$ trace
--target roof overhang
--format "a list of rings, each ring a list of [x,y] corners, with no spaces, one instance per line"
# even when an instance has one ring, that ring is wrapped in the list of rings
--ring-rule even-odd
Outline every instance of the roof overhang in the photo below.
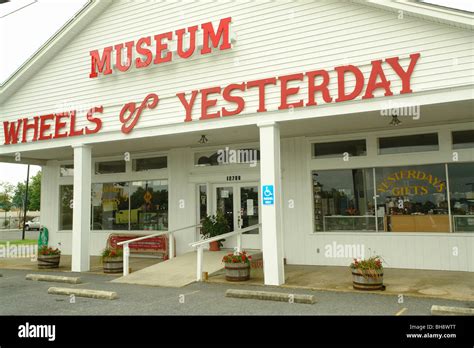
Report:
[[[105,8],[111,4],[111,0],[89,0],[86,4],[47,41],[23,64],[2,84],[0,84],[0,104],[2,103],[16,91],[38,71],[42,67],[47,63],[81,31],[89,25]]]

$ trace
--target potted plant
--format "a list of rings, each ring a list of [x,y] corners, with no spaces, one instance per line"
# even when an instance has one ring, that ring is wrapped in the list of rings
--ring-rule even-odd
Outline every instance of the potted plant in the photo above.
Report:
[[[102,251],[102,257],[103,269],[104,273],[123,273],[123,250],[107,247]]]
[[[41,269],[46,269],[57,268],[59,267],[61,251],[57,248],[54,249],[45,245],[38,249],[38,255],[37,259],[38,263],[38,268]]]
[[[222,261],[225,265],[226,280],[231,281],[245,281],[250,279],[250,266],[251,256],[248,256],[246,252],[242,250],[242,252],[229,253],[223,257]]]
[[[227,219],[225,217],[222,213],[218,211],[216,215],[207,216],[203,219],[202,224],[201,231],[200,231],[203,238],[210,238],[227,233],[229,232],[229,228]],[[213,242],[209,242],[210,246],[209,251],[219,251],[222,245],[222,241],[225,241],[225,239]]]
[[[380,256],[373,256],[367,259],[354,259],[350,266],[351,271],[353,279],[353,288],[360,290],[385,290],[385,286],[383,284],[383,271],[382,260]]]

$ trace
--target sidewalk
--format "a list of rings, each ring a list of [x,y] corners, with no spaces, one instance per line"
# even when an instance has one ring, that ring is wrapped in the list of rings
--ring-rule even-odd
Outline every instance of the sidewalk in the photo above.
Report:
[[[367,293],[396,296],[401,295],[452,300],[469,301],[474,308],[474,273],[470,272],[442,271],[403,269],[393,269],[385,268],[384,273],[384,283],[386,287],[386,291],[360,291],[352,289],[352,280],[348,267],[326,266],[285,265],[286,283],[280,288],[287,288],[346,292]],[[30,270],[36,272],[71,272],[71,257],[67,255],[62,255],[59,269],[43,270],[38,270],[36,262],[25,259],[18,258],[0,259],[0,269]],[[244,282],[229,282],[225,280],[225,270],[221,270],[209,276],[208,283],[223,283],[229,286],[240,285],[256,285],[263,286],[263,269],[251,269],[251,280]],[[134,272],[158,263],[158,259],[140,258],[130,257],[130,266]],[[99,256],[91,256],[91,273],[104,274]]]
[[[386,287],[386,291],[362,291],[362,292],[389,295],[403,295],[465,301],[471,301],[474,308],[474,272],[442,271],[384,268],[384,283]],[[353,289],[351,275],[348,267],[329,266],[285,265],[286,283],[281,287],[290,288],[346,292],[361,292]],[[263,285],[263,269],[251,269],[251,280],[244,282],[226,282],[225,277],[225,270],[220,271],[210,276],[208,281],[212,283],[242,284],[249,285]]]
[[[30,270],[36,272],[71,272],[71,255],[61,255],[59,268],[53,269],[38,269],[37,262],[26,258],[0,258],[0,269],[25,270]],[[156,258],[144,258],[130,257],[129,262],[132,273],[160,262],[160,260]],[[86,273],[104,274],[100,256],[90,256],[90,271]],[[116,276],[122,274],[110,274]]]

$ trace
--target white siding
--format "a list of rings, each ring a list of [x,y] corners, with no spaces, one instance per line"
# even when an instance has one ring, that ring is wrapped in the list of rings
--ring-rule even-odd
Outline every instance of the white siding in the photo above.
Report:
[[[472,59],[473,37],[471,31],[406,16],[402,19],[397,19],[397,14],[358,4],[344,2],[302,1],[255,2],[251,1],[201,1],[197,2],[169,1],[163,3],[136,1],[114,1],[111,6],[75,38],[1,107],[1,121],[12,120],[60,111],[67,105],[82,106],[101,105],[105,107],[103,133],[119,131],[118,113],[122,105],[130,101],[140,101],[150,92],[158,93],[161,101],[155,110],[148,110],[143,114],[138,127],[143,128],[184,122],[183,108],[174,94],[202,88],[319,69],[332,69],[337,65],[352,64],[360,67],[367,78],[371,60],[399,56],[403,58],[401,64],[406,66],[409,53],[420,52],[421,56],[414,73],[412,87],[415,92],[419,92],[472,84]],[[233,29],[238,35],[237,45],[230,50],[147,68],[109,75],[103,78],[89,79],[90,60],[89,51],[147,36],[220,19],[229,16],[233,17]],[[254,113],[257,107],[257,89],[245,91],[247,105],[243,113]],[[268,111],[277,109],[280,91],[278,87],[270,87],[267,93]],[[386,65],[387,78],[392,79],[393,94],[398,94],[401,83],[390,67]],[[332,71],[331,95],[335,96],[337,85]],[[199,105],[195,105],[194,117],[199,118]],[[302,81],[301,97],[305,97],[306,89]],[[0,132],[0,141],[3,145],[3,132]],[[59,143],[50,140],[52,146]]]

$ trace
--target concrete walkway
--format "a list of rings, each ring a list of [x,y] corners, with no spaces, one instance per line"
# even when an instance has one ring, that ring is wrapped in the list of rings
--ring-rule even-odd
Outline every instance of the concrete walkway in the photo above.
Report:
[[[182,287],[187,285],[196,281],[196,275],[197,259],[196,252],[190,252],[172,259],[146,268],[123,277],[112,280],[112,282],[144,285],[168,287]],[[203,272],[207,272],[211,274],[223,269],[222,257],[230,251],[213,251],[215,252],[204,251],[203,256]]]
[[[373,293],[387,295],[404,295],[466,301],[474,301],[474,272],[440,271],[404,269],[384,268],[384,283],[386,287],[386,291],[369,291]],[[286,265],[285,270],[286,283],[281,287],[316,290],[349,292],[362,292],[353,289],[351,275],[348,267],[328,266]],[[244,282],[232,282],[232,284],[263,285],[263,271],[259,269],[251,269],[251,280]],[[209,277],[209,283],[226,283],[224,269]]]
[[[71,272],[71,255],[61,255],[59,268],[53,269],[46,269],[38,270],[37,261],[33,261],[27,258],[0,258],[0,269],[25,270],[48,272]],[[140,270],[162,261],[156,258],[146,258],[130,257],[129,264],[133,272]],[[100,256],[90,256],[90,270],[88,273],[104,274],[102,262]],[[117,276],[117,274],[108,274],[106,275]]]

